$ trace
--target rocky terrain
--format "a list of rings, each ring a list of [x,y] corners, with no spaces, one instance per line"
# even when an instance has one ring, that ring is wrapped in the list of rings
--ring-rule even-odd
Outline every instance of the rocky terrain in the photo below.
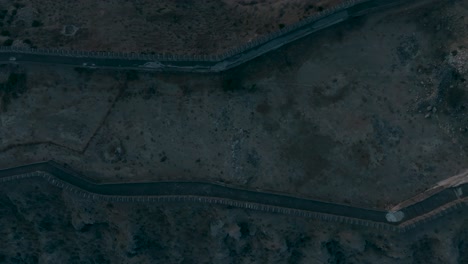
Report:
[[[88,177],[105,182],[188,180],[224,182],[246,188],[268,190],[329,201],[382,209],[388,208],[467,168],[468,152],[468,70],[466,62],[468,51],[468,1],[450,0],[403,7],[365,17],[357,18],[291,44],[230,71],[218,74],[171,74],[115,71],[60,67],[52,65],[3,65],[0,69],[0,167],[10,167],[49,159],[68,164]],[[381,231],[215,206],[168,204],[104,204],[81,199],[36,180],[0,185],[0,246],[0,263],[146,263],[403,263],[463,263],[467,261],[467,210],[446,216],[408,234],[392,234]]]
[[[192,55],[221,53],[242,44],[323,11],[345,1],[342,0],[316,0],[310,1],[292,0],[202,0],[197,2],[184,0],[174,1],[170,0],[158,1],[145,0],[127,1],[122,0],[100,1],[85,0],[75,1],[1,0],[0,5],[0,43],[4,46],[21,46],[43,48],[62,48],[93,51],[115,51],[155,53],[188,54]]]
[[[5,167],[51,159],[66,163],[87,176],[102,181],[195,180],[224,182],[244,187],[269,190],[330,201],[379,208],[387,208],[420,192],[441,180],[457,174],[466,168],[468,144],[466,66],[463,61],[467,36],[466,22],[462,15],[467,10],[465,1],[450,1],[408,9],[399,9],[353,20],[300,41],[225,73],[208,75],[123,72],[34,65],[7,65],[1,68],[5,88],[3,92],[4,111],[1,115],[0,166]],[[16,81],[13,86],[13,76],[24,76]],[[406,17],[395,21],[394,16]]]
[[[134,204],[97,202],[80,198],[54,187],[39,179],[29,179],[3,184],[0,188],[0,263],[216,263],[285,263],[332,264],[355,263],[409,264],[466,263],[468,255],[468,210],[453,213],[409,233],[399,234],[356,226],[350,226],[272,214],[267,214],[227,207],[192,204]]]

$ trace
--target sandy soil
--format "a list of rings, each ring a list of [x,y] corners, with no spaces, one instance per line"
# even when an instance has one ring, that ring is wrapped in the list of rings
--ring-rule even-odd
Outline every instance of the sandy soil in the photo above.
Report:
[[[87,0],[73,1],[47,1],[31,0],[15,1],[1,0],[0,10],[4,10],[4,18],[0,18],[2,29],[9,32],[9,36],[0,36],[0,44],[9,39],[16,41],[12,45],[23,45],[44,48],[62,47],[80,50],[170,53],[177,54],[205,54],[222,53],[233,47],[250,41],[257,37],[276,31],[282,26],[297,22],[307,17],[327,9],[344,0],[263,0],[259,1],[247,0],[201,0],[196,2],[181,0],[176,1],[168,0],[158,1],[146,0],[128,1],[120,0],[98,1]],[[33,25],[34,21],[40,22]]]

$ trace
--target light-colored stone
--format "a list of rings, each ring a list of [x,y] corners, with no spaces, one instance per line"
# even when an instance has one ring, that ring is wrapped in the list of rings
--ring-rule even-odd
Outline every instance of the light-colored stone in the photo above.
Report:
[[[401,211],[397,211],[395,212],[388,212],[386,215],[386,220],[389,222],[400,222],[404,217],[404,213]]]

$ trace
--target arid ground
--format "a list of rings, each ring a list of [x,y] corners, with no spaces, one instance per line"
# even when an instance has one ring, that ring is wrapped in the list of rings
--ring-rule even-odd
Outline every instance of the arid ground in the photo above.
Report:
[[[218,181],[244,187],[271,190],[331,201],[381,208],[405,199],[466,168],[468,140],[466,117],[466,50],[467,30],[463,19],[464,1],[444,5],[424,7],[411,11],[395,11],[357,19],[307,38],[231,71],[215,75],[140,73],[77,69],[52,66],[5,65],[2,69],[4,83],[13,87],[3,91],[0,138],[0,166],[5,167],[49,159],[65,162],[86,175],[100,181],[195,180]],[[396,14],[406,19],[393,19]]]
[[[233,208],[192,204],[134,204],[97,202],[81,199],[50,185],[39,179],[8,183],[0,185],[0,263],[184,263],[223,264],[246,263],[335,264],[352,263],[413,264],[466,263],[468,259],[468,210],[452,213],[409,233],[401,234],[361,227],[322,222],[308,219],[261,213]]]
[[[0,20],[1,26],[0,43],[7,45],[47,48],[62,48],[93,51],[115,51],[182,54],[209,54],[220,53],[291,24],[343,2],[343,0],[316,0],[310,1],[292,0],[204,0],[200,1],[180,0],[174,1],[170,0],[156,1],[146,0],[126,1],[122,0],[100,1],[85,0],[75,1],[49,1],[27,0],[18,1],[2,0],[0,4]]]
[[[291,44],[232,70],[219,74],[180,74],[123,72],[38,65],[6,65],[1,68],[0,168],[51,159],[65,163],[96,181],[115,182],[172,180],[193,180],[222,182],[245,188],[268,190],[329,201],[382,209],[388,208],[467,168],[468,154],[468,65],[468,1],[452,0],[393,10],[351,20]],[[63,254],[72,248],[78,252],[75,262],[82,260],[79,254],[91,255],[96,246],[87,248],[87,242],[97,237],[103,251],[117,247],[136,263],[163,256],[152,253],[176,248],[181,255],[169,257],[177,263],[260,263],[282,263],[298,254],[290,263],[327,263],[375,263],[375,258],[384,263],[463,263],[466,258],[466,212],[459,212],[407,235],[397,236],[374,230],[357,229],[301,219],[216,207],[169,205],[101,205],[70,198],[67,193],[32,182],[21,185],[12,184],[3,187],[1,199],[3,214],[0,231],[6,233],[16,229],[21,234],[8,239],[12,252],[29,247],[41,260],[47,256],[38,245],[53,235],[39,229],[36,214],[47,215],[38,208],[56,208],[54,218],[48,228],[54,232],[66,232],[74,242],[60,243],[46,254]],[[138,232],[148,235],[139,246],[131,236],[138,236]],[[249,232],[239,236],[244,220]],[[219,255],[206,254],[208,248],[217,249]],[[252,253],[243,253],[243,247],[248,244]],[[4,260],[15,258],[5,251]],[[249,234],[255,228],[263,236]],[[39,193],[26,191],[36,186]],[[194,243],[207,248],[190,247]],[[107,253],[103,256],[113,263]]]

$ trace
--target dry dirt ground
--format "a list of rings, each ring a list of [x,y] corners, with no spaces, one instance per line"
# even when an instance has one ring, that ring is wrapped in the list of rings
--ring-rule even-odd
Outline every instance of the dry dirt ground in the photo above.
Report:
[[[0,41],[3,45],[30,46],[41,48],[63,47],[80,50],[99,51],[116,51],[182,54],[205,54],[222,53],[233,47],[250,41],[260,36],[273,32],[286,25],[297,22],[307,17],[327,9],[344,0],[315,0],[311,1],[297,0],[202,0],[198,1],[186,0],[165,0],[161,1],[145,0],[116,0],[96,1],[92,0],[66,1],[21,0],[17,1],[0,0]]]
[[[0,168],[50,159],[65,163],[99,181],[197,180],[226,182],[240,187],[265,189],[324,200],[383,209],[406,199],[468,167],[468,66],[468,0],[439,1],[413,9],[402,8],[356,19],[294,43],[228,72],[212,75],[145,73],[74,69],[50,65],[8,66],[1,67]],[[372,230],[337,227],[303,219],[273,216],[222,207],[105,205],[82,202],[57,190],[34,183],[22,184],[2,185],[0,239],[6,239],[10,248],[1,254],[8,263],[13,258],[68,258],[81,258],[80,254],[108,258],[126,256],[136,262],[145,262],[147,258],[165,258],[169,248],[175,263],[249,263],[249,258],[270,263],[283,263],[292,256],[290,263],[312,263],[376,263],[375,258],[387,263],[461,263],[466,260],[466,212],[447,217],[410,235],[398,237]],[[67,234],[63,241],[48,241],[55,235]],[[109,248],[119,248],[122,255],[107,254]]]
[[[419,229],[406,234],[389,233],[384,231],[279,215],[265,214],[233,208],[192,204],[173,204],[159,205],[153,204],[97,203],[75,197],[38,179],[0,185],[0,263],[78,263],[82,264],[133,263],[196,263],[233,264],[237,263],[344,264],[350,263],[369,264],[379,263],[384,264],[459,264],[468,262],[468,210],[452,213]]]
[[[468,140],[466,67],[467,49],[467,1],[446,1],[417,9],[393,11],[354,20],[298,42],[231,71],[216,75],[164,74],[87,70],[50,66],[3,66],[0,78],[3,83],[0,122],[0,168],[51,159],[69,164],[86,175],[100,181],[199,180],[223,182],[243,187],[270,190],[330,201],[371,207],[386,208],[412,196],[467,167]]]

